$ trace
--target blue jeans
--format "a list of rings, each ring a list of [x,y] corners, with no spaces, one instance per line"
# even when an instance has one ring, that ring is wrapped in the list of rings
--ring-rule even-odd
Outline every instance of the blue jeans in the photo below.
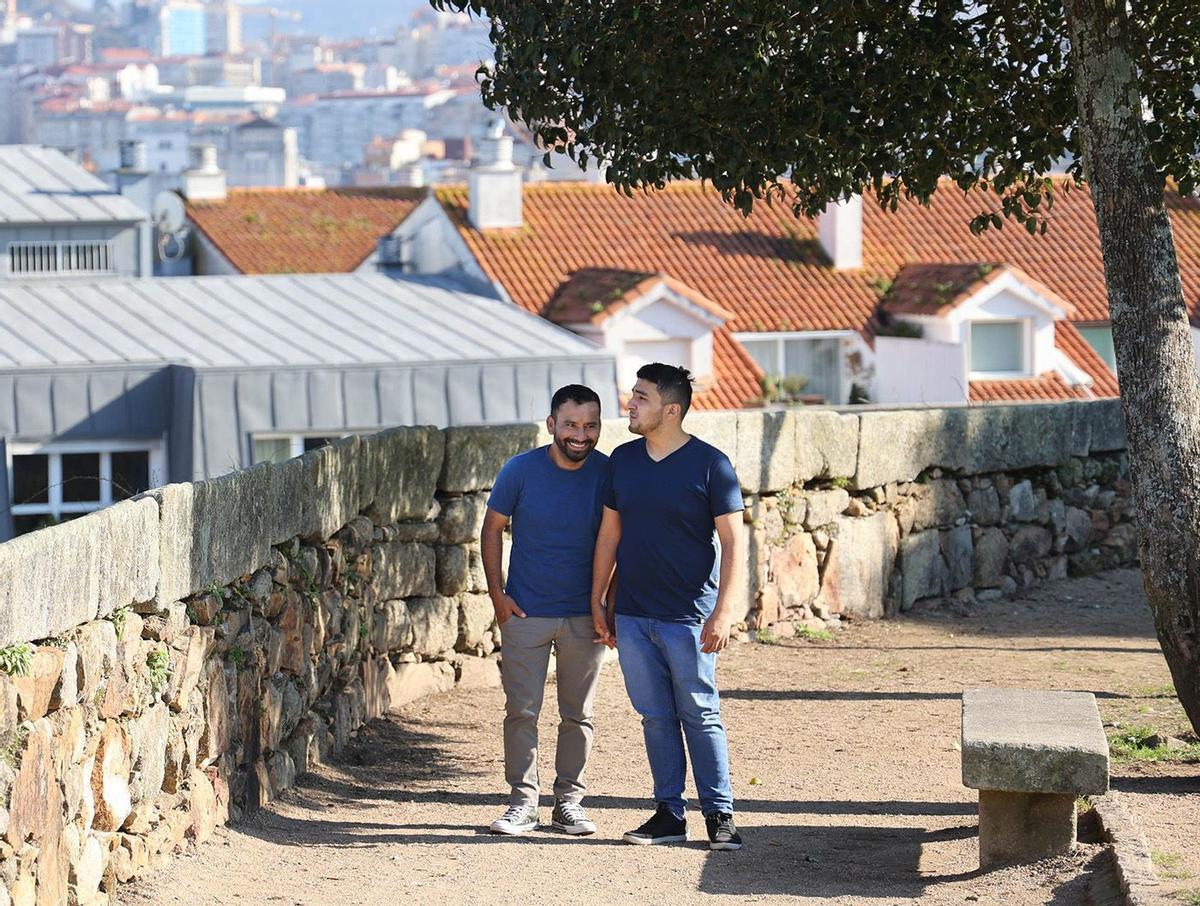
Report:
[[[644,738],[654,784],[653,798],[681,818],[685,807],[683,794],[687,764],[684,747],[685,739],[703,815],[719,812],[733,813],[726,732],[720,717],[719,695],[715,675],[717,655],[700,651],[700,626],[618,614],[616,620],[619,659],[629,699],[642,718]]]

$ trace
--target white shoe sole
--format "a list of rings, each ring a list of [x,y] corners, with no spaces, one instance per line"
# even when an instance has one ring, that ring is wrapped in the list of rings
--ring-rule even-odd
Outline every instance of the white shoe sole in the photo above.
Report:
[[[669,836],[654,838],[640,837],[630,833],[626,833],[622,838],[625,843],[636,845],[655,845],[671,843],[687,842],[689,838],[687,834]]]
[[[518,836],[526,834],[534,830],[538,827],[538,823],[533,823],[526,825],[504,825],[494,824],[490,826],[489,832],[493,834],[499,835]]]
[[[569,835],[576,835],[580,836],[596,834],[596,827],[593,825],[568,825],[557,822],[552,822],[551,827],[556,830]]]

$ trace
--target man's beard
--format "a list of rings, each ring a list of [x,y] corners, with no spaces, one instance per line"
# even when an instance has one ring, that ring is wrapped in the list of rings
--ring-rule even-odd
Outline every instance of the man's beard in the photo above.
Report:
[[[594,442],[589,442],[585,448],[581,450],[571,447],[567,444],[566,440],[555,437],[554,440],[556,446],[563,455],[571,462],[581,462],[585,460],[595,446]]]

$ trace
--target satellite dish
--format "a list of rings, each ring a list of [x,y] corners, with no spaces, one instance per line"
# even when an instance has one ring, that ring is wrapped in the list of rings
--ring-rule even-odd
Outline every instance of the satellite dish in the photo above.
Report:
[[[172,191],[161,191],[155,197],[152,204],[152,220],[161,233],[172,234],[176,233],[183,228],[186,222],[186,216],[184,204],[178,194]]]

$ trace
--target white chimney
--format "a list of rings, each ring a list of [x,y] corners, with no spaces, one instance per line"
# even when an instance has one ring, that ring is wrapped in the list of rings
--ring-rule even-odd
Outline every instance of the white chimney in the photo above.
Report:
[[[203,144],[190,146],[190,168],[182,173],[182,193],[190,201],[223,201],[227,197],[225,172],[217,165],[217,153],[214,145]]]
[[[862,268],[862,195],[855,194],[851,198],[828,205],[818,218],[818,239],[821,246],[837,270]]]
[[[513,143],[511,137],[504,136],[504,123],[496,119],[488,127],[487,135],[480,141],[477,154],[468,175],[469,199],[468,219],[476,229],[520,227],[523,223],[522,173],[513,163]]]

